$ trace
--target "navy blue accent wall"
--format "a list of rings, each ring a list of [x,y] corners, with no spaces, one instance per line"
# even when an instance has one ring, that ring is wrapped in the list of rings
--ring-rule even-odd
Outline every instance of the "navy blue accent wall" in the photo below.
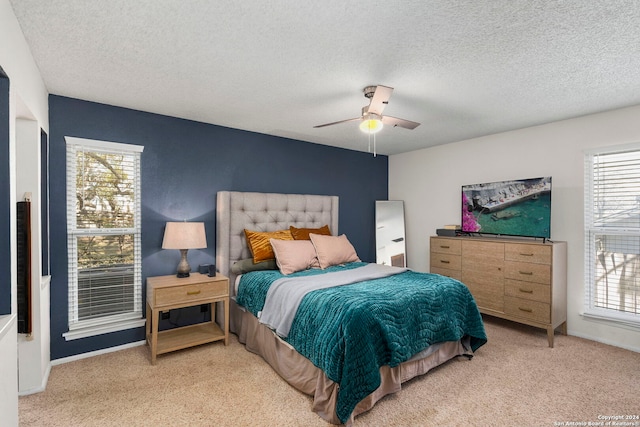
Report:
[[[142,238],[143,280],[150,276],[173,274],[179,260],[179,251],[161,250],[165,222],[174,220],[205,221],[208,249],[189,251],[189,262],[193,269],[202,264],[215,263],[215,235],[216,193],[223,190],[336,195],[340,197],[339,233],[346,233],[362,260],[375,262],[375,201],[388,198],[388,157],[379,155],[375,158],[370,154],[233,129],[52,95],[49,99],[50,127],[50,192],[51,284],[51,359],[56,359],[145,339],[143,328],[66,342],[62,335],[67,329],[67,291],[65,136],[143,145],[142,162]]]
[[[11,259],[10,226],[11,222],[10,205],[11,201],[10,194],[10,165],[9,160],[10,134],[9,130],[10,126],[9,105],[9,80],[0,66],[0,315],[11,313]]]

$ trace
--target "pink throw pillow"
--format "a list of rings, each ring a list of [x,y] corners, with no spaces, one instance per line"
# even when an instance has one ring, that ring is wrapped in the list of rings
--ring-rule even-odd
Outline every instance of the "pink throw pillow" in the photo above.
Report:
[[[287,240],[269,239],[274,252],[277,264],[282,274],[286,275],[311,268],[315,268],[319,267],[315,249],[310,240]]]
[[[335,236],[329,236],[311,233],[310,238],[315,249],[320,266],[323,270],[329,266],[360,261],[354,248],[345,235]]]

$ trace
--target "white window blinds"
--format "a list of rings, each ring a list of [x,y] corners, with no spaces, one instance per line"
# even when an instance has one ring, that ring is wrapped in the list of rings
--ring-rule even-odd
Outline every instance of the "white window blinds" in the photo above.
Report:
[[[585,277],[587,281],[585,308],[585,315],[604,318],[640,326],[640,144],[635,144],[630,146],[611,148],[587,153],[585,157]]]
[[[131,320],[142,318],[140,223],[140,157],[144,147],[67,137],[67,222],[69,289],[69,330],[90,330],[85,336],[131,327]]]

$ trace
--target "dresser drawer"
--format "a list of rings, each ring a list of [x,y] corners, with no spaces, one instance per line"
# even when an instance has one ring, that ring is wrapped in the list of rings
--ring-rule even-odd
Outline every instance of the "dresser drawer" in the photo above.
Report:
[[[549,285],[506,279],[505,282],[505,295],[508,296],[520,298],[547,303],[550,303],[550,298],[551,289]]]
[[[186,303],[203,299],[228,296],[228,286],[226,280],[219,281],[197,283],[185,285],[159,288],[155,290],[155,305],[160,306],[168,304],[173,304]]]
[[[456,239],[436,238],[431,238],[431,252],[443,253],[444,254],[461,255],[461,241]]]
[[[550,246],[525,244],[513,244],[509,243],[505,245],[505,260],[512,261],[526,262],[551,265],[552,255],[552,247]]]
[[[551,282],[551,266],[544,264],[527,263],[521,262],[505,261],[505,278],[510,279],[545,284],[549,285]]]
[[[431,269],[431,273],[438,274],[452,278],[461,281],[461,271],[459,270],[450,270],[450,269],[434,267],[432,265]]]
[[[513,297],[505,296],[504,299],[504,310],[505,314],[523,318],[542,323],[549,323],[551,319],[550,314],[550,304]]]
[[[460,255],[454,255],[442,253],[435,253],[431,252],[430,262],[431,268],[441,268],[453,270],[461,270],[461,259]]]

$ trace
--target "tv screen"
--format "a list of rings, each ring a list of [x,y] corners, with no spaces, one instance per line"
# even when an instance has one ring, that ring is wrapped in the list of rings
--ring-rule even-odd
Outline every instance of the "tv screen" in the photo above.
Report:
[[[540,177],[542,178],[523,179],[462,186],[462,232],[471,233],[546,238],[550,238],[551,200],[551,177]]]

